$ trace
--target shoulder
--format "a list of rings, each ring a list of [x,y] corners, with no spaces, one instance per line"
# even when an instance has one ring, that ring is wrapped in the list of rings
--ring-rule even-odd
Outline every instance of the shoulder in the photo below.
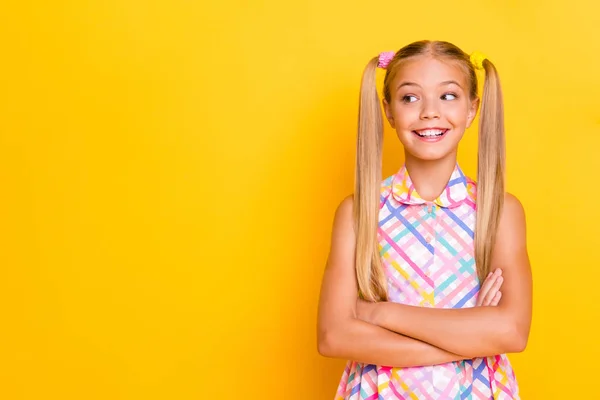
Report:
[[[348,195],[339,203],[335,212],[331,234],[331,244],[330,257],[334,260],[339,260],[346,259],[354,251],[356,238],[354,223],[353,200],[353,195]]]
[[[394,179],[396,175],[391,175],[381,181],[381,185],[382,187],[391,186]]]
[[[389,176],[384,179],[380,181],[380,190],[379,192],[381,197],[381,201],[384,201],[391,193],[393,189],[395,182],[396,178],[396,174]]]
[[[464,184],[467,192],[467,196],[472,202],[476,202],[477,194],[477,182],[473,179],[467,175],[464,175]]]
[[[504,198],[504,203],[500,218],[498,229],[498,237],[502,240],[509,240],[513,242],[519,241],[524,242],[526,233],[526,221],[524,207],[520,200],[513,194],[506,192]]]
[[[504,205],[501,217],[501,219],[520,220],[524,221],[525,217],[525,213],[523,205],[519,199],[513,194],[506,192],[504,198]]]
[[[341,200],[337,207],[336,212],[336,216],[347,217],[348,215],[352,216],[354,207],[354,194],[349,194]],[[391,191],[395,175],[391,175],[381,181],[380,186],[381,195],[386,196]]]
[[[353,224],[354,218],[354,195],[350,194],[342,199],[338,205],[335,212],[333,224],[333,234],[339,233],[341,231],[349,231],[354,232]]]
[[[354,202],[354,196],[355,195],[351,194],[342,199],[338,206],[337,206],[335,214],[336,218],[339,217],[346,217],[349,215],[351,216],[353,212]]]

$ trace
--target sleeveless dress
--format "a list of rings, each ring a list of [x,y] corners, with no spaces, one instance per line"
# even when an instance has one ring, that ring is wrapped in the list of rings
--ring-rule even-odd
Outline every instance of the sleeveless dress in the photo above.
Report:
[[[450,308],[475,307],[480,285],[474,259],[474,242],[476,183],[464,175],[457,163],[443,193],[434,202],[427,202],[418,195],[404,165],[399,171],[382,182],[378,234],[379,248],[387,280],[389,301],[423,307]],[[432,366],[401,368],[358,363],[348,360],[337,390],[336,400],[440,399],[483,399],[506,400],[519,399],[517,380],[506,354],[488,357],[471,359]]]

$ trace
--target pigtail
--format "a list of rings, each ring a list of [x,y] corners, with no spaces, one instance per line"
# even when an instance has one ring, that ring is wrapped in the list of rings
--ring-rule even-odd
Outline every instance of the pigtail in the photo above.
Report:
[[[376,89],[376,71],[379,59],[375,57],[367,64],[362,77],[360,93],[358,131],[355,176],[354,215],[356,238],[356,250],[355,257],[357,281],[360,294],[363,299],[370,301],[387,301],[387,295],[386,282],[379,251],[377,235],[382,167],[383,118]]]
[[[479,128],[477,195],[477,206],[475,237],[475,257],[480,281],[483,282],[490,270],[490,263],[504,201],[505,189],[505,141],[503,99],[499,78],[496,69],[492,63],[487,59],[482,62],[485,70],[485,79],[481,105]]]

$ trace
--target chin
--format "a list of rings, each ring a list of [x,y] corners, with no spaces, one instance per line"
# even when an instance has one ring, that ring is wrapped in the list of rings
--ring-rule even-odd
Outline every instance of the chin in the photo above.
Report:
[[[442,156],[436,155],[422,155],[424,156],[418,155],[412,155],[416,158],[423,161],[436,161],[444,159],[446,156],[447,155]]]
[[[452,154],[452,151],[448,151],[439,149],[414,149],[405,147],[406,151],[413,157],[425,161],[432,161],[441,160],[446,158]]]

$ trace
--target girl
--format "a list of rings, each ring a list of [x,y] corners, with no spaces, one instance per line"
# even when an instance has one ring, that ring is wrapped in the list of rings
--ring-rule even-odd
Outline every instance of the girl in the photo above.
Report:
[[[499,79],[494,65],[478,53],[469,56],[453,44],[439,41],[420,41],[408,45],[395,53],[383,53],[369,62],[363,75],[360,98],[355,193],[342,201],[335,214],[330,252],[322,284],[318,322],[318,349],[323,356],[349,359],[337,391],[337,399],[519,399],[518,385],[506,353],[524,351],[531,324],[532,280],[526,244],[524,210],[517,198],[504,192],[504,130],[502,97]],[[385,116],[405,148],[405,163],[396,174],[381,181],[381,155],[383,120],[375,85],[376,67],[386,68],[383,92]],[[465,176],[457,162],[457,148],[466,128],[474,121],[480,102],[475,68],[485,70],[485,80],[481,102],[477,183]]]

